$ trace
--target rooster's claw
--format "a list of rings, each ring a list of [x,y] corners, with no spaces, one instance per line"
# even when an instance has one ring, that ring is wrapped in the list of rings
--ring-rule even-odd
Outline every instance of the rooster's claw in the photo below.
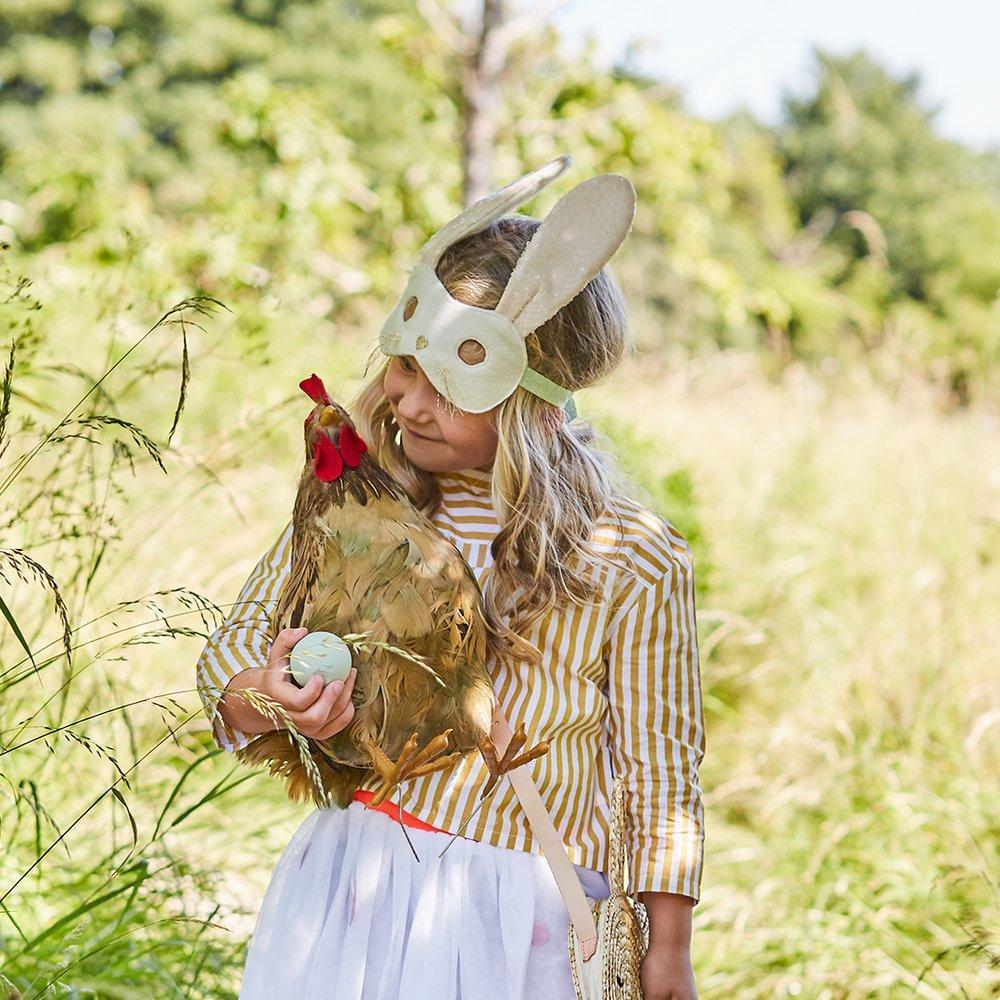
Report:
[[[402,749],[396,761],[392,761],[379,746],[367,740],[363,744],[373,761],[373,767],[383,782],[369,803],[370,808],[377,807],[391,795],[396,787],[404,780],[447,769],[455,764],[463,754],[459,750],[443,757],[439,756],[447,747],[452,728],[448,728],[441,734],[430,740],[422,750],[417,751],[418,733],[414,732]]]
[[[491,774],[480,796],[482,800],[493,788],[501,776],[545,754],[549,748],[549,741],[542,741],[529,750],[519,754],[527,739],[523,723],[519,723],[502,755],[498,759],[495,745],[490,737],[483,737],[477,742]]]

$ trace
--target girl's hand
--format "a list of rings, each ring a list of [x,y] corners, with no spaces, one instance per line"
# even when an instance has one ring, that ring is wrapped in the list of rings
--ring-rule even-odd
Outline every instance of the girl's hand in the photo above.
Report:
[[[345,729],[354,718],[354,706],[351,698],[357,669],[352,668],[346,680],[325,683],[320,675],[315,675],[301,688],[294,682],[289,671],[289,655],[292,649],[309,631],[304,628],[282,630],[276,637],[269,653],[267,667],[262,670],[257,686],[260,691],[284,707],[290,720],[302,735],[315,739],[325,739]]]
[[[640,983],[644,1000],[697,1000],[697,994],[689,949],[683,945],[661,944],[655,945],[652,940],[640,967]]]

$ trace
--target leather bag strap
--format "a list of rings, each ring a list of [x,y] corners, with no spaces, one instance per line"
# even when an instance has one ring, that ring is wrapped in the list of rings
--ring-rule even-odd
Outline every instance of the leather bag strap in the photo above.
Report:
[[[567,907],[570,920],[579,943],[581,956],[585,961],[592,957],[597,947],[597,929],[593,914],[578,874],[572,865],[563,842],[557,831],[534,782],[526,769],[525,764],[507,773],[543,855],[550,867]],[[491,731],[492,740],[502,754],[506,749],[513,735],[512,731],[499,703],[495,702]]]

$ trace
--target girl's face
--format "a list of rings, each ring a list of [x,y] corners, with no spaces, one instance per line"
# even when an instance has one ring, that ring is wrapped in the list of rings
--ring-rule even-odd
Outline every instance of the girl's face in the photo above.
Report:
[[[382,384],[397,424],[401,430],[402,446],[407,457],[415,466],[430,472],[442,472],[473,468],[488,471],[494,461],[497,445],[497,435],[492,422],[497,407],[482,413],[468,413],[450,405],[436,390],[411,355],[396,355],[391,358]]]

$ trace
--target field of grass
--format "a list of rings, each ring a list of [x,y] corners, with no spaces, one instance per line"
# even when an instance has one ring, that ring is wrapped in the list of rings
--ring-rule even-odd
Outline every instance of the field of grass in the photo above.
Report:
[[[704,998],[986,997],[1000,992],[996,778],[1000,765],[996,651],[1000,642],[1000,425],[985,406],[945,414],[915,383],[880,389],[859,373],[822,377],[795,366],[773,378],[748,354],[722,354],[665,365],[627,365],[610,384],[579,394],[581,416],[594,419],[662,512],[691,538],[700,580],[699,626],[708,732],[702,777],[707,815],[707,855],[702,898],[695,912],[694,963]],[[122,363],[82,407],[129,423],[64,426],[5,487],[4,600],[35,656],[35,670],[9,627],[3,637],[0,829],[0,983],[12,997],[233,997],[247,934],[276,856],[306,812],[284,803],[278,787],[214,751],[193,689],[195,660],[218,615],[289,515],[301,458],[302,379],[316,370],[339,398],[349,394],[372,342],[271,302],[252,311],[178,313],[205,328],[165,323]],[[12,381],[3,478],[160,315],[100,294],[59,287],[57,270],[42,287],[40,310],[18,302],[6,315],[27,339]],[[74,648],[67,658],[51,587],[19,550],[49,571],[62,596]],[[180,393],[185,332],[191,372],[177,429],[166,447]]]
[[[648,443],[630,459],[652,482],[674,466],[690,469],[706,546],[709,592],[699,611],[699,628],[708,721],[708,745],[702,775],[707,813],[707,857],[703,897],[696,911],[695,962],[703,995],[711,997],[986,997],[1000,990],[997,787],[1000,704],[996,665],[1000,634],[1000,439],[996,415],[982,410],[942,416],[916,386],[900,386],[892,396],[858,376],[825,386],[802,370],[790,369],[779,383],[765,383],[747,358],[718,356],[661,373],[643,387],[622,380],[598,401],[605,420],[623,420]]]

